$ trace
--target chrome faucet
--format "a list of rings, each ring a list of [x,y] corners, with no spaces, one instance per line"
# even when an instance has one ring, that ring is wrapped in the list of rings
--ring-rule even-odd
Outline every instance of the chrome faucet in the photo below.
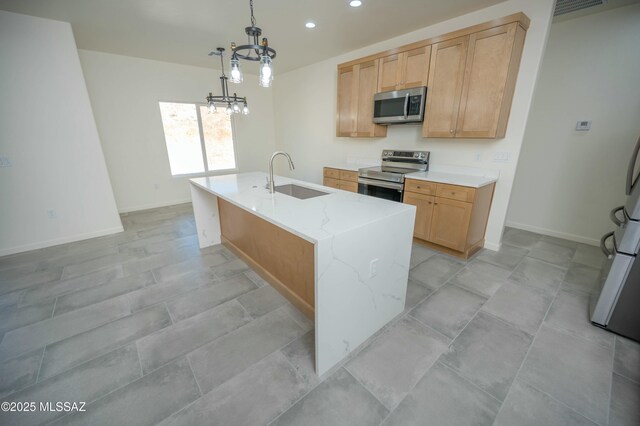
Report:
[[[295,167],[291,158],[289,154],[285,152],[281,151],[276,151],[271,157],[269,161],[269,165],[268,170],[269,176],[268,176],[266,188],[268,189],[270,193],[275,193],[275,187],[273,173],[273,161],[276,156],[281,155],[285,156],[288,159],[290,170],[294,170]]]

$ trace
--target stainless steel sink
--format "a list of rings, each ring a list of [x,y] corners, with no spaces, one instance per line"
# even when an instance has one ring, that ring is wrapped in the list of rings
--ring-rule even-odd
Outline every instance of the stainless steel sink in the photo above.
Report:
[[[275,191],[280,193],[300,199],[305,199],[312,198],[328,194],[328,193],[297,185],[293,184],[287,184],[285,185],[275,186]]]

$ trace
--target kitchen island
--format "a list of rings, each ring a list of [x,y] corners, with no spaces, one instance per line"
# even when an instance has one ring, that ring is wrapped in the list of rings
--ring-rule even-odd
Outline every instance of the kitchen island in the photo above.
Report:
[[[316,373],[322,375],[404,310],[415,215],[416,207],[277,176],[275,180],[276,185],[295,184],[327,193],[313,198],[302,199],[276,192],[272,195],[265,187],[267,174],[256,172],[190,179],[191,191],[200,248],[222,243],[238,255],[315,323]]]

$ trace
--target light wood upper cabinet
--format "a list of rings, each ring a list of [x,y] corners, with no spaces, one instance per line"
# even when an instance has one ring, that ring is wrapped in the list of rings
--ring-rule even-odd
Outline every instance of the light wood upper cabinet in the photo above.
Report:
[[[379,137],[386,136],[386,127],[373,124],[373,97],[377,90],[378,72],[378,60],[373,60],[346,67],[339,68],[338,73],[337,136],[364,137]]]
[[[433,45],[429,72],[428,87],[425,110],[425,118],[423,126],[423,137],[455,137],[456,127],[463,85],[466,59],[469,41],[469,36],[465,36]]]
[[[402,62],[403,66],[403,71],[402,88],[406,89],[416,87],[427,86],[428,80],[428,75],[431,52],[431,45],[404,52],[404,58]]]
[[[434,45],[430,67],[427,99],[423,132],[423,137],[492,138],[502,138],[505,134],[525,37],[525,30],[515,21],[509,24],[474,33],[464,37]]]
[[[391,55],[385,57],[380,59],[378,82],[378,92],[390,91],[425,86],[427,85],[427,81],[431,51],[431,45],[422,47]]]
[[[386,126],[373,124],[373,97],[375,93],[427,86],[427,92],[422,136],[436,138],[481,138],[492,139],[505,137],[526,31],[531,21],[524,13],[516,13],[511,15],[420,41],[338,65],[338,106],[336,130],[337,136],[358,137],[386,137]]]
[[[512,99],[524,41],[525,31],[516,23],[507,25],[476,33],[470,35],[469,46],[456,136],[466,138],[493,138],[504,137]]]

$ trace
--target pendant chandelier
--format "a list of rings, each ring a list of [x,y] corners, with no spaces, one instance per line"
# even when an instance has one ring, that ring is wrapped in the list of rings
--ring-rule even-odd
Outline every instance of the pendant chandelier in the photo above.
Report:
[[[214,51],[210,52],[208,56],[214,56],[212,55],[220,56],[221,60],[221,65],[222,75],[220,76],[222,95],[218,96],[214,96],[211,91],[206,98],[208,105],[209,112],[216,112],[217,109],[216,104],[226,105],[226,110],[227,114],[241,113],[245,115],[249,114],[249,110],[246,97],[239,97],[235,92],[232,97],[229,93],[228,84],[228,78],[225,74],[224,69],[224,63],[223,59],[225,48],[219,47]]]
[[[231,43],[231,49],[233,53],[231,59],[231,82],[236,83],[241,83],[243,79],[242,72],[240,66],[240,59],[252,61],[259,61],[259,84],[263,87],[270,87],[273,79],[273,68],[272,61],[276,56],[276,51],[268,45],[268,41],[266,37],[262,38],[261,42],[258,40],[262,33],[261,28],[257,28],[253,10],[253,0],[250,0],[251,26],[245,28],[245,32],[248,40],[247,44],[238,46],[234,43]]]

